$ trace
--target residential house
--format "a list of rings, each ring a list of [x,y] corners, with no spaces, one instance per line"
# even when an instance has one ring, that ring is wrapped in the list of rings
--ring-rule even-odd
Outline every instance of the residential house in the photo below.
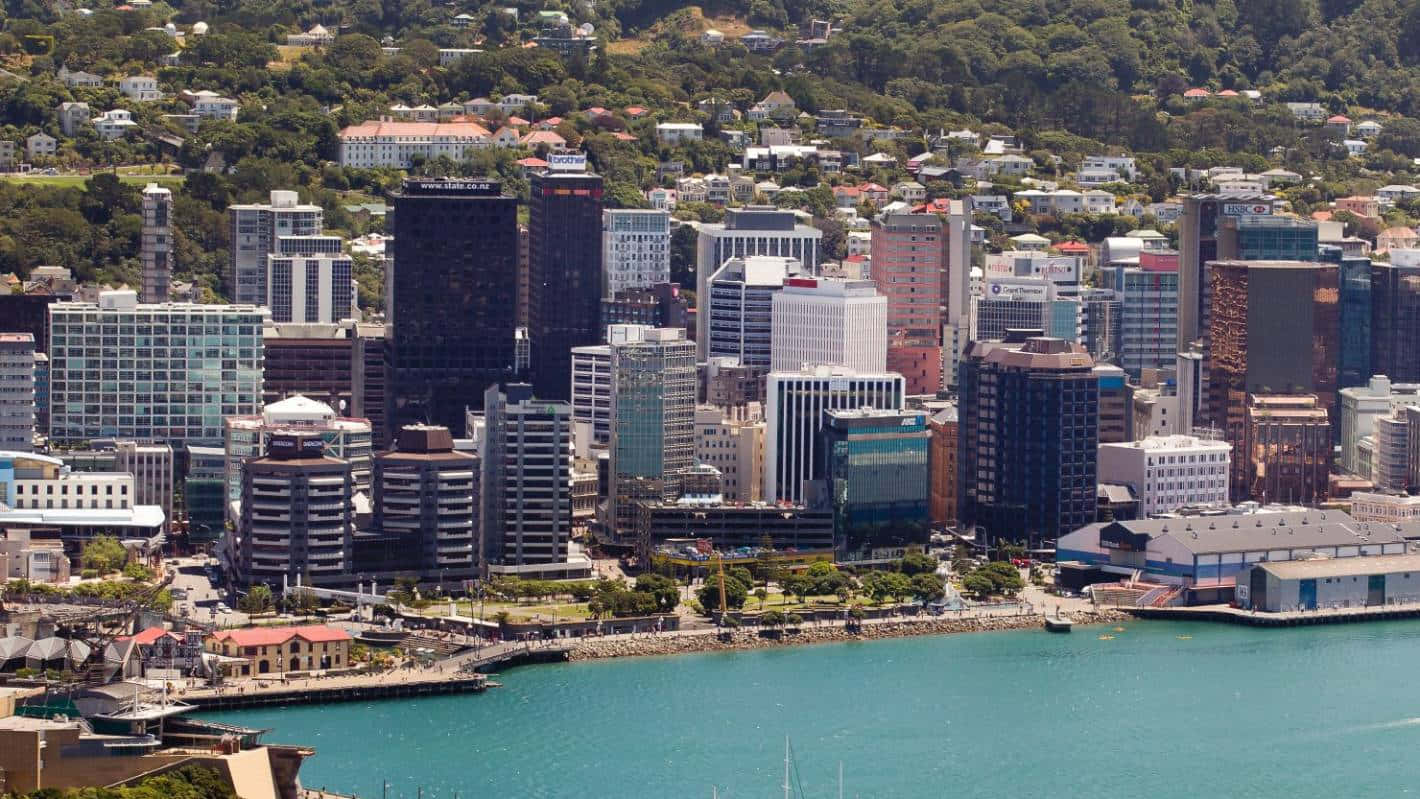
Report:
[[[1317,102],[1289,102],[1285,104],[1295,118],[1306,122],[1321,123],[1327,119],[1329,113]]]
[[[697,102],[697,109],[701,112],[706,114],[713,120],[722,124],[731,123],[737,120],[740,112],[728,101],[721,98],[712,97]]]
[[[647,190],[646,195],[649,204],[652,209],[667,211],[674,211],[678,202],[677,190],[658,187]]]
[[[679,203],[703,203],[708,201],[708,189],[706,181],[700,177],[682,177],[676,181],[676,198]]]
[[[1004,222],[1008,223],[1012,221],[1013,215],[1010,199],[1005,195],[990,195],[980,194],[967,197],[967,207],[972,213],[980,212],[995,215]]]
[[[480,116],[485,116],[491,111],[500,107],[497,103],[485,97],[480,97],[464,102],[462,106],[465,113]]]
[[[0,140],[0,171],[5,172],[9,172],[15,170],[16,160],[16,142],[12,140]]]
[[[1016,250],[1027,251],[1046,251],[1050,246],[1050,240],[1042,236],[1032,233],[1027,233],[1014,236],[1009,238]]]
[[[1006,154],[984,161],[988,175],[996,175],[1022,177],[1029,174],[1034,167],[1034,162],[1030,158],[1014,154]]]
[[[1412,185],[1392,184],[1377,189],[1376,198],[1381,205],[1393,206],[1397,202],[1408,200],[1420,195],[1420,189]]]
[[[516,147],[521,144],[522,135],[516,130],[510,127],[504,126],[495,131],[490,138],[492,146],[507,148]]]
[[[1083,211],[1089,214],[1114,214],[1116,210],[1116,198],[1111,192],[1095,189],[1082,193]]]
[[[1113,182],[1121,180],[1125,182],[1131,182],[1137,178],[1137,166],[1134,158],[1126,156],[1111,156],[1100,155],[1084,157],[1080,170],[1082,173],[1088,170],[1106,170],[1115,174],[1114,180],[1108,180],[1104,182]]]
[[[1352,122],[1346,115],[1337,114],[1326,119],[1323,126],[1326,131],[1339,134],[1344,137],[1349,135]]]
[[[298,46],[319,47],[331,44],[336,36],[323,26],[316,24],[303,33],[286,35],[286,44],[290,46]]]
[[[105,112],[94,118],[92,122],[96,132],[103,140],[113,140],[126,136],[129,132],[137,129],[138,125],[132,118],[132,113],[124,109],[114,109]]]
[[[552,150],[560,150],[566,148],[566,140],[558,134],[552,131],[532,131],[522,137],[521,144],[526,147],[533,148],[540,146],[545,146]]]
[[[1140,216],[1144,213],[1152,214],[1159,223],[1172,223],[1178,220],[1182,214],[1182,203],[1177,201],[1165,201],[1152,203],[1144,207],[1141,212],[1121,208],[1126,215]]]
[[[238,116],[240,104],[236,99],[216,95],[209,92],[205,96],[198,98],[193,107],[193,111],[199,118],[206,119],[235,122]]]
[[[119,90],[125,96],[137,102],[150,102],[162,99],[163,95],[158,88],[157,78],[151,76],[141,75],[123,77],[119,82]]]
[[[701,44],[708,46],[717,47],[724,43],[724,34],[720,31],[713,28],[709,28],[702,32],[700,39]]]
[[[905,202],[914,204],[924,202],[927,196],[926,188],[921,184],[914,181],[904,181],[896,184],[892,187],[891,196]]]
[[[749,52],[771,52],[782,46],[783,40],[769,35],[764,30],[753,30],[740,37],[739,41]]]
[[[57,74],[60,81],[70,88],[101,88],[104,84],[103,77],[83,71],[70,71],[62,65]]]
[[[871,168],[893,168],[897,166],[897,159],[893,156],[887,153],[880,152],[869,155],[862,158],[861,162],[864,167]]]
[[[697,123],[683,122],[663,122],[656,125],[657,138],[661,143],[673,146],[685,142],[703,140],[703,126]]]
[[[1380,212],[1379,203],[1376,197],[1356,196],[1349,196],[1336,199],[1333,204],[1333,211],[1338,212],[1345,211],[1364,218],[1377,218]]]
[[[833,187],[832,192],[835,199],[835,203],[838,208],[850,209],[855,208],[862,199],[862,192],[858,187],[849,185],[841,185]]]
[[[766,147],[792,145],[797,144],[800,138],[798,130],[791,128],[781,128],[771,125],[764,125],[759,128],[759,145]]]
[[[88,124],[93,115],[89,105],[84,102],[63,102],[59,108],[59,120],[61,129],[65,136],[74,137],[83,126]]]
[[[57,140],[53,137],[41,132],[29,136],[26,140],[26,151],[29,158],[33,159],[43,156],[54,156],[57,151]]]
[[[497,107],[506,115],[511,115],[515,113],[522,113],[530,106],[538,103],[538,96],[530,94],[510,93],[501,97],[497,102]]]
[[[1382,231],[1377,235],[1375,250],[1375,254],[1383,254],[1395,249],[1414,249],[1420,246],[1420,237],[1413,228],[1396,226]]]
[[[763,115],[764,119],[786,120],[793,119],[798,113],[796,103],[787,93],[781,90],[770,92],[751,109],[752,113],[757,108]],[[752,114],[751,119],[755,118]]]
[[[1193,87],[1184,91],[1183,95],[1183,99],[1193,102],[1201,101],[1209,98],[1213,95],[1208,89],[1199,87]]]
[[[1348,156],[1352,157],[1362,155],[1366,152],[1368,145],[1366,141],[1359,139],[1345,139],[1341,142],[1341,146],[1346,150]]]
[[[467,13],[461,13],[452,17],[451,24],[455,27],[469,27],[477,23],[477,18]]]
[[[865,121],[863,117],[843,109],[822,110],[815,118],[816,129],[820,135],[830,138],[843,138],[852,137],[863,125]]]
[[[721,129],[718,134],[720,139],[730,147],[732,151],[741,152],[749,145],[749,135],[746,131],[730,129]],[[634,141],[636,137],[631,137],[630,140]]]
[[[728,205],[732,199],[731,185],[729,176],[711,173],[705,176],[704,180],[706,188],[706,201],[712,204],[723,205]]]
[[[1375,137],[1382,131],[1382,126],[1378,123],[1372,120],[1365,120],[1355,125],[1353,129],[1355,134],[1364,139],[1370,139]]]
[[[1301,182],[1302,176],[1298,173],[1282,168],[1275,168],[1263,172],[1258,176],[1264,188],[1268,190],[1278,186],[1293,185]]]

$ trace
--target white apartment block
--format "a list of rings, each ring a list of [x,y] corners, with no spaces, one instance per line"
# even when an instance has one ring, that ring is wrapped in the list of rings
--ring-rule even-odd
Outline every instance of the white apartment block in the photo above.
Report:
[[[785,280],[783,289],[773,295],[771,319],[771,370],[776,371],[796,371],[808,364],[822,364],[846,367],[865,374],[886,371],[887,329],[887,298],[877,292],[873,281],[797,277]]]
[[[762,501],[765,436],[765,422],[758,417],[756,404],[754,413],[730,418],[721,408],[713,406],[698,406],[695,415],[695,463],[715,467],[721,474],[723,499],[729,503],[750,503]]]
[[[239,112],[240,104],[236,99],[220,96],[201,96],[193,106],[193,112],[200,118],[235,122]]]
[[[670,244],[671,234],[669,213],[662,210],[624,209],[608,209],[603,211],[603,260],[606,279],[605,296],[611,298],[619,291],[634,288],[646,288],[670,281]]]
[[[896,373],[858,373],[851,369],[815,364],[803,370],[791,372],[771,372],[767,378],[767,389],[763,500],[772,502],[783,501],[802,503],[805,495],[804,482],[817,476],[817,455],[825,410],[852,410],[866,407],[882,410],[900,410],[904,407],[905,379]]]
[[[1340,467],[1346,473],[1359,474],[1361,466],[1357,458],[1358,449],[1362,440],[1375,434],[1377,420],[1407,405],[1420,404],[1420,384],[1393,384],[1385,375],[1376,375],[1371,377],[1367,385],[1346,388],[1339,391],[1339,435],[1341,448]]]
[[[704,133],[702,125],[695,123],[663,122],[656,125],[657,138],[662,144],[673,145],[689,141],[701,141]]]
[[[1358,522],[1395,523],[1414,521],[1420,518],[1420,496],[1416,496],[1362,492],[1355,492],[1350,495],[1350,515]]]
[[[316,323],[335,323],[357,316],[352,259],[343,252],[343,240],[336,236],[281,236],[277,242],[277,252],[267,257],[267,292],[266,305],[271,309],[273,322]]]
[[[187,303],[139,304],[133,290],[101,291],[98,303],[62,302],[49,305],[51,438],[61,443],[106,438],[167,441],[175,447],[185,443],[214,444],[222,440],[222,423],[225,416],[256,413],[261,408],[264,358],[262,331],[267,311],[253,305],[202,305]]]
[[[296,191],[271,191],[268,204],[229,205],[230,247],[227,281],[234,300],[242,304],[265,305],[268,301],[267,284],[268,256],[279,251],[280,237],[320,236],[323,229],[323,211],[319,205],[300,203]]]
[[[592,435],[591,445],[605,447],[611,440],[611,404],[612,400],[611,349],[609,345],[594,345],[571,348],[572,370],[571,402],[573,422],[591,425]],[[578,441],[579,450],[582,442]]]
[[[410,168],[416,155],[428,160],[444,156],[456,161],[464,160],[471,151],[491,146],[491,132],[479,124],[468,122],[391,122],[376,121],[348,127],[340,132],[339,163],[343,166],[362,168],[383,167]]]
[[[1186,505],[1227,505],[1232,447],[1227,442],[1208,440],[1186,435],[1175,435],[1164,437],[1153,437],[1131,442],[1099,444],[1097,475],[1100,483],[1129,485],[1140,504],[1140,515],[1147,516],[1172,512]]]

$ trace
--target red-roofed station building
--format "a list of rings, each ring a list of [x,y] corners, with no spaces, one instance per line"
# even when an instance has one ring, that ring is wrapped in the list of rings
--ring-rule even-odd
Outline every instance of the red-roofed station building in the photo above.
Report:
[[[217,631],[207,641],[207,651],[237,660],[224,661],[223,668],[230,676],[276,675],[299,671],[303,672],[346,668],[351,665],[350,656],[351,636],[342,629],[316,625],[307,626],[251,628]]]

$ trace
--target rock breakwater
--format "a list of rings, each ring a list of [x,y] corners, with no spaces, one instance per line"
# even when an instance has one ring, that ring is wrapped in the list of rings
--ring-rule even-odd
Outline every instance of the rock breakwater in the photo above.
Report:
[[[868,622],[857,628],[846,628],[840,624],[809,625],[770,632],[754,628],[742,628],[726,633],[709,630],[702,633],[686,633],[629,638],[583,639],[575,644],[567,658],[572,661],[625,657],[670,655],[883,639],[887,638],[1040,628],[1043,619],[1037,613],[1016,616],[939,617]],[[1108,624],[1131,620],[1131,616],[1119,610],[1102,610],[1071,614],[1077,625]]]

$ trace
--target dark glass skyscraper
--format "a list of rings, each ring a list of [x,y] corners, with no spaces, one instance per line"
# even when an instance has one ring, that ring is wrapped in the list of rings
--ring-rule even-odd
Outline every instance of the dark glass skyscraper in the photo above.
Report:
[[[1095,521],[1096,507],[1099,383],[1091,358],[1081,345],[1052,338],[1026,337],[1023,331],[1012,331],[1005,342],[972,342],[960,363],[958,490],[959,516],[964,530],[980,525],[989,541],[1021,541],[1033,547]]]
[[[602,206],[603,182],[600,176],[586,172],[550,171],[532,176],[530,191],[529,330],[532,346],[531,382],[538,399],[570,399],[571,348],[601,343],[600,302],[603,293],[602,234]]]
[[[407,179],[394,201],[394,261],[389,281],[391,385],[389,423],[395,431],[406,424],[433,424],[462,431],[465,406],[479,407],[486,387],[509,377],[513,370],[517,279],[517,200],[502,194],[498,181]]]
[[[1394,382],[1420,382],[1420,267],[1377,262],[1371,264],[1371,370],[1373,374],[1385,374]]]
[[[1365,385],[1373,374],[1385,374],[1372,369],[1372,272],[1370,258],[1354,256],[1343,257],[1339,247],[1322,247],[1322,260],[1338,264],[1339,305],[1338,310],[1339,324],[1338,368],[1337,389]]]
[[[835,514],[835,546],[840,560],[849,561],[882,557],[884,550],[927,545],[929,534],[929,434],[924,412],[864,408],[825,410],[822,433],[823,443],[818,455],[824,460],[820,470]]]

